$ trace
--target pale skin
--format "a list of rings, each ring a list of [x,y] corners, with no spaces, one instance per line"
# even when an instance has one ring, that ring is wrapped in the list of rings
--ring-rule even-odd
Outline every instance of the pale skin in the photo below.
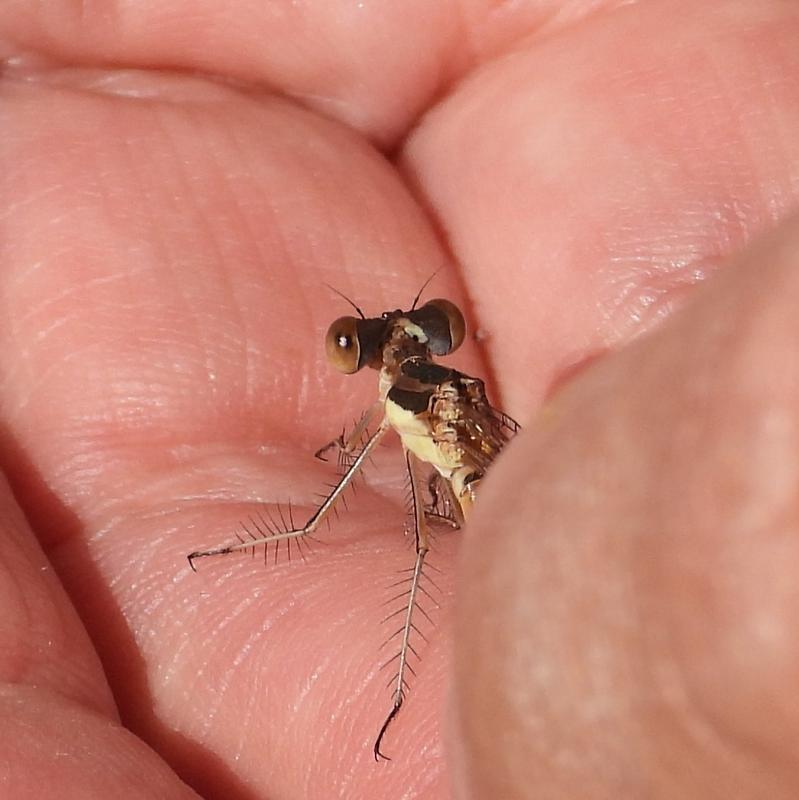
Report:
[[[14,798],[38,797],[52,784],[60,797],[258,798],[487,797],[793,798],[799,795],[798,613],[799,373],[796,366],[799,223],[788,216],[799,192],[799,14],[790,2],[601,4],[365,3],[41,3],[7,0],[0,20],[0,253],[0,443],[7,484],[0,485],[0,765]],[[322,339],[330,320],[349,311],[323,282],[349,293],[371,314],[409,302],[429,274],[445,264],[429,294],[459,302],[478,337],[447,363],[487,379],[491,396],[526,428],[485,484],[467,532],[439,535],[432,551],[447,596],[410,697],[384,743],[392,763],[375,765],[370,746],[391,701],[379,665],[386,587],[412,556],[402,536],[401,455],[384,450],[352,509],[307,559],[269,566],[243,558],[206,559],[191,574],[184,554],[219,542],[260,502],[308,507],[330,473],[312,454],[371,403],[376,376],[339,377],[325,366]]]

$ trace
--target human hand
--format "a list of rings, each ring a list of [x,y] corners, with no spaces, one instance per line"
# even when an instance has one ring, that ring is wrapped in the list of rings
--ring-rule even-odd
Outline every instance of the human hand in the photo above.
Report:
[[[726,5],[690,16],[680,3],[652,3],[589,15],[587,7],[508,9],[505,17],[470,7],[328,5],[311,11],[255,6],[144,4],[76,17],[72,7],[10,4],[2,24],[6,53],[41,52],[66,70],[24,59],[4,74],[3,176],[3,461],[17,499],[68,593],[51,577],[7,494],[4,676],[12,685],[6,719],[19,722],[5,744],[18,786],[39,797],[43,774],[85,797],[104,778],[118,795],[170,797],[190,794],[150,751],[114,723],[110,694],[70,602],[74,603],[100,655],[121,717],[183,777],[207,797],[446,797],[448,789],[437,719],[447,678],[445,617],[388,744],[393,764],[375,767],[370,746],[389,699],[379,672],[383,589],[409,555],[399,536],[400,499],[375,485],[308,564],[263,565],[231,558],[189,573],[184,553],[223,540],[254,504],[288,500],[306,506],[327,472],[308,455],[372,398],[369,379],[333,377],[323,363],[320,337],[339,309],[321,284],[329,281],[375,311],[402,303],[447,256],[424,213],[403,186],[408,182],[441,228],[458,266],[436,278],[435,294],[465,300],[507,410],[526,422],[554,382],[575,364],[617,347],[670,313],[707,273],[796,202],[795,13],[784,4]],[[660,713],[639,729],[648,758],[612,759],[628,741],[629,698],[619,691],[599,693],[608,724],[585,774],[569,771],[553,754],[580,758],[579,704],[546,715],[535,702],[582,683],[540,683],[545,669],[584,677],[586,626],[607,646],[608,689],[643,684],[615,680],[619,664],[633,663],[636,680],[649,662],[626,661],[641,637],[612,638],[607,618],[571,614],[582,597],[571,579],[596,579],[596,592],[624,589],[639,573],[624,544],[638,541],[652,503],[666,504],[681,484],[652,481],[654,465],[629,446],[636,420],[658,428],[644,443],[655,450],[686,410],[680,395],[651,418],[647,398],[664,391],[655,379],[638,383],[649,346],[669,365],[666,341],[690,355],[700,318],[714,319],[717,300],[708,299],[661,334],[591,372],[554,400],[551,428],[532,427],[501,466],[467,537],[461,618],[492,623],[539,665],[487,649],[457,681],[456,784],[481,796],[568,796],[609,764],[610,786],[645,795],[648,775],[671,797],[667,776],[699,775],[682,796],[705,796],[720,767],[690,738],[664,750],[657,725],[674,721]],[[625,387],[630,394],[608,477],[634,474],[639,492],[618,491],[588,527],[573,484],[563,516],[537,465],[551,465],[568,477],[606,457],[612,416],[592,417]],[[486,621],[492,576],[522,587],[561,624],[543,631],[497,603]],[[546,583],[534,571],[560,557],[602,567]],[[486,625],[461,625],[456,665],[485,645]],[[491,666],[528,690],[485,712],[496,691]],[[556,519],[571,521],[602,552],[619,559],[586,558]],[[730,669],[721,688],[755,703],[750,675]],[[669,609],[676,582],[639,594],[650,607]],[[501,571],[502,557],[521,541],[531,548],[511,576]],[[473,374],[488,374],[473,346],[456,363]],[[254,88],[265,84],[301,98],[309,112]],[[372,145],[400,148],[397,170],[375,155]],[[236,79],[239,87],[180,72],[189,68]],[[436,94],[470,70],[475,73],[439,104]],[[455,537],[440,536],[440,564],[452,559]],[[175,68],[172,73],[120,72],[118,65]],[[762,618],[785,631],[786,605]],[[752,290],[732,277],[719,297]],[[712,647],[710,665],[731,664],[726,650]],[[666,684],[653,682],[644,704],[650,710]],[[707,552],[686,550],[683,557],[700,570]],[[756,550],[789,566],[784,547]],[[664,514],[662,564],[673,541]],[[767,580],[754,572],[740,585],[757,589]],[[512,502],[522,484],[534,508]],[[691,462],[695,452],[687,445],[674,456]],[[534,736],[520,721],[542,722]]]

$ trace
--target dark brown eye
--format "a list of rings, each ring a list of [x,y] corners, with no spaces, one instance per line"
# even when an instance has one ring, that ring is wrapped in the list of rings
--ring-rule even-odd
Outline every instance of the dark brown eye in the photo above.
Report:
[[[329,327],[325,341],[326,354],[329,362],[339,371],[346,374],[351,374],[359,370],[361,349],[357,329],[357,318],[346,316],[335,320]]]
[[[454,351],[461,345],[465,337],[466,326],[462,312],[455,304],[445,298],[437,298],[425,303],[418,311],[423,312],[428,311],[430,321],[421,325],[429,337],[431,352],[437,355],[445,355]]]

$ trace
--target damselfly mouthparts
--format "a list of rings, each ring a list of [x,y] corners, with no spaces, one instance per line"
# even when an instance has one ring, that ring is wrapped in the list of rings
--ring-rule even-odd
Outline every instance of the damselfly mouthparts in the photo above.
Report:
[[[402,626],[390,639],[398,641],[397,651],[389,663],[397,669],[391,681],[392,705],[373,747],[375,758],[386,758],[380,750],[385,732],[398,713],[408,692],[408,676],[414,672],[408,657],[417,655],[412,639],[420,633],[415,615],[428,616],[419,601],[426,592],[423,584],[425,560],[430,548],[430,522],[443,521],[459,528],[467,519],[478,494],[481,479],[519,426],[510,417],[488,404],[483,381],[434,362],[434,357],[447,355],[460,347],[465,335],[465,320],[460,310],[447,299],[434,299],[417,308],[420,292],[409,311],[391,310],[370,319],[352,302],[359,317],[340,317],[329,328],[326,339],[328,361],[341,372],[351,374],[366,366],[379,370],[378,398],[346,437],[344,433],[315,453],[323,461],[328,450],[337,450],[342,470],[337,481],[302,527],[294,527],[292,511],[279,523],[261,516],[242,526],[245,536],[238,535],[238,541],[191,553],[187,558],[193,569],[196,559],[295,541],[300,546],[304,536],[310,539],[335,508],[375,448],[390,428],[397,432],[402,442],[409,483],[410,512],[415,543],[415,559],[403,591]]]

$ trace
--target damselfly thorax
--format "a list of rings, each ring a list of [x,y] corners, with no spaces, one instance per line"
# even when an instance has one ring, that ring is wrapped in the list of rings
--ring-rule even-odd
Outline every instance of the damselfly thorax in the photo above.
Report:
[[[434,299],[417,308],[418,296],[409,311],[390,310],[375,318],[368,318],[352,303],[359,317],[343,316],[331,324],[326,337],[327,358],[336,369],[351,375],[366,366],[379,370],[378,398],[348,434],[341,435],[317,451],[316,456],[324,460],[326,452],[337,450],[341,471],[338,480],[303,526],[294,527],[292,510],[277,521],[267,513],[243,525],[237,541],[188,555],[191,566],[199,558],[294,542],[299,548],[327,520],[384,435],[392,429],[401,437],[409,483],[411,529],[415,540],[415,559],[402,583],[402,607],[388,617],[402,619],[402,625],[388,640],[396,643],[396,651],[386,665],[393,665],[392,706],[374,744],[374,758],[384,757],[380,749],[384,734],[406,698],[409,676],[414,672],[408,658],[419,657],[411,639],[420,634],[417,616],[430,617],[419,602],[424,591],[425,560],[430,548],[430,526],[440,521],[459,528],[468,518],[487,470],[519,427],[510,417],[494,409],[487,400],[483,381],[435,362],[434,357],[447,355],[460,347],[465,335],[465,321],[458,307],[446,299]]]

